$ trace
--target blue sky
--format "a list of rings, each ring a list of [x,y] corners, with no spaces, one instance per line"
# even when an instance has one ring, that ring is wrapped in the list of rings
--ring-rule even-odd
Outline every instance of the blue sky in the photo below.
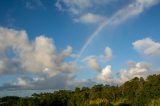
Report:
[[[160,57],[160,13],[159,15],[160,7],[159,0],[100,0],[26,0],[4,0],[0,2],[0,70],[0,90],[14,90],[61,89],[71,89],[77,86],[90,86],[99,83],[115,85],[113,84],[120,84],[134,77],[145,77],[148,75],[155,73],[159,73],[160,68],[158,64]]]

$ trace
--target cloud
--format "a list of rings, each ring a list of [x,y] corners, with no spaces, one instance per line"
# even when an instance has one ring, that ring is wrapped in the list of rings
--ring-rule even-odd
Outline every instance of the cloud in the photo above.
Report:
[[[136,62],[138,63],[133,62],[129,62],[128,65],[129,65],[128,69],[121,69],[119,73],[119,79],[116,81],[119,83],[124,83],[124,82],[129,80],[135,77],[140,77],[138,78],[142,77],[145,78],[150,74],[151,74],[152,71],[150,67],[151,67],[149,63],[143,62]]]
[[[76,15],[80,14],[84,14],[83,13],[87,11],[85,10],[92,9],[96,6],[96,7],[101,6],[105,4],[109,4],[109,3],[117,0],[100,0],[102,1],[96,0],[57,0],[57,2],[55,4],[56,7],[61,11],[65,10],[71,13],[72,14]]]
[[[94,24],[102,22],[105,18],[105,17],[95,14],[91,13],[87,13],[81,16],[80,17],[80,18],[74,20],[77,22],[86,23],[90,24]]]
[[[133,43],[134,49],[141,53],[145,54],[147,56],[160,56],[160,43],[158,42],[153,41],[151,38],[143,38],[145,39],[138,40],[134,42]]]
[[[85,57],[87,58],[83,59],[84,63],[85,61],[89,67],[97,71],[100,71],[101,69],[99,65],[96,57],[94,56],[88,56],[90,57]]]
[[[114,14],[109,18],[108,18],[98,26],[96,30],[91,34],[89,38],[86,42],[82,47],[79,54],[81,55],[87,48],[96,36],[98,36],[98,35],[104,28],[109,26],[118,25],[123,22],[129,19],[139,15],[145,11],[147,9],[159,3],[159,0],[135,0],[129,4],[121,9],[120,9]]]
[[[93,69],[99,72],[101,71],[101,68],[99,64],[101,63],[99,62],[103,62],[103,63],[107,62],[112,59],[112,54],[113,56],[112,51],[112,49],[110,47],[106,47],[104,51],[104,54],[98,56],[94,56],[93,54],[93,56],[89,56],[85,57],[82,61],[86,63],[87,63],[88,66]]]
[[[116,12],[112,15],[106,17],[105,15],[97,15],[97,12],[101,11],[103,9],[102,7],[114,2],[118,2],[118,0],[100,0],[102,1],[96,0],[57,0],[56,4],[55,4],[58,9],[62,11],[67,11],[71,13],[73,17],[73,18],[76,22],[87,23],[97,23],[98,25],[97,29],[91,34],[89,38],[86,42],[82,47],[79,54],[81,55],[85,51],[88,46],[93,40],[105,27],[114,25],[118,25],[123,22],[129,19],[139,15],[145,11],[147,9],[159,3],[159,0],[134,0],[127,5],[123,7]],[[101,9],[98,9],[95,13],[95,7]]]
[[[41,0],[29,0],[25,1],[25,7],[28,9],[33,10],[39,8],[46,9],[46,8],[42,2]]]
[[[56,75],[60,73],[70,73],[76,70],[76,63],[73,61],[68,61],[68,62],[63,59],[67,58],[71,58],[72,56],[72,47],[68,46],[68,47],[61,51],[57,51],[56,47],[52,39],[46,37],[42,35],[41,36],[37,36],[34,41],[31,41],[29,40],[26,32],[22,30],[23,31],[18,31],[13,29],[3,28],[1,26],[0,31],[0,35],[1,33],[0,40],[0,74],[9,73],[7,74],[13,73],[20,72],[18,73],[26,72],[40,74],[45,74],[51,77]]]
[[[0,74],[13,74],[19,71],[20,68],[18,67],[20,66],[19,61],[18,61],[15,59],[9,59],[5,57],[4,58],[0,58]]]
[[[52,39],[44,36],[45,35],[37,36],[34,40],[30,41],[27,34],[24,30],[18,31],[20,30],[11,29],[0,27],[0,75],[8,74],[17,75],[22,75],[22,77],[17,77],[16,81],[12,81],[7,83],[5,83],[0,86],[0,90],[21,90],[34,89],[32,90],[39,89],[39,90],[46,89],[73,89],[77,86],[86,86],[86,85],[90,86],[95,84],[95,82],[91,80],[76,80],[74,74],[77,68],[76,62],[71,59],[77,57],[77,55],[72,53],[72,47],[68,46],[64,49],[60,51],[58,51]],[[71,58],[67,61],[66,58]]]
[[[135,77],[141,78],[140,77],[146,78],[148,75],[156,73],[156,71],[155,73],[152,69],[151,71],[151,65],[149,63],[143,62],[137,62],[129,61],[128,64],[128,68],[122,69],[119,71],[117,75],[113,75],[111,65],[108,65],[104,68],[102,70],[97,76],[97,80],[98,82],[112,85],[118,85],[116,84],[120,85],[129,80],[133,79]]]
[[[60,89],[65,88],[65,87],[67,83],[66,82],[70,79],[67,76],[57,75],[53,77],[39,78],[37,77],[36,79],[31,77],[21,77],[17,78],[17,80],[12,82],[3,84],[0,88],[0,90],[5,90],[3,89],[8,90],[36,90],[51,89]],[[57,81],[58,79],[58,83]]]
[[[147,9],[153,6],[158,3],[159,3],[159,0],[134,0],[134,2],[133,2],[127,6],[121,9],[114,14],[109,21],[109,24],[113,25],[117,24],[116,25],[123,22],[124,21],[128,19],[138,15],[145,11]]]
[[[87,0],[57,0],[56,5],[58,9],[62,10],[62,8],[62,4],[66,5],[66,6],[68,10],[67,11],[71,12],[73,14],[79,14],[83,8],[84,9],[90,7],[92,5],[90,1],[89,0],[85,1]],[[59,6],[57,6],[58,4]],[[59,7],[60,7],[61,7],[60,9]]]
[[[133,79],[135,77],[141,77],[145,78],[149,75],[154,73],[151,69],[151,65],[145,62],[135,62],[131,61],[129,62],[128,63],[128,68],[125,69],[121,69],[118,74],[119,75],[114,77],[111,65],[108,65],[100,71],[99,72],[96,78],[92,79],[75,80],[75,76],[74,76],[67,74],[63,74],[63,73],[50,77],[39,76],[29,77],[18,77],[16,81],[13,81],[8,83],[4,83],[4,84],[0,86],[0,90],[35,90],[54,89],[54,90],[61,89],[75,89],[75,87],[82,87],[87,86],[85,87],[90,87],[96,84],[101,83],[112,85],[120,85],[126,81]]]
[[[104,83],[105,83],[109,84],[107,83],[111,84],[113,81],[112,74],[112,70],[110,65],[108,65],[103,69],[102,70],[97,77],[98,80]]]
[[[112,49],[110,47],[106,47],[104,51],[104,54],[99,56],[101,57],[99,58],[103,58],[101,59],[105,62],[111,60],[113,56]]]
[[[74,87],[85,87],[83,86],[90,87],[97,83],[93,81],[88,79],[89,80],[75,80],[75,77],[73,76],[68,75],[64,74],[60,74],[52,77],[23,77],[21,77],[17,78],[16,81],[10,82],[11,83],[6,83],[1,86],[0,85],[0,90],[46,90],[50,89],[55,90],[64,89],[68,89],[72,90],[76,88]]]
[[[103,22],[106,18],[105,16],[99,13],[97,13],[97,11],[101,11],[104,6],[105,9],[106,5],[107,5],[113,2],[117,1],[119,0],[99,0],[101,1],[97,0],[57,0],[55,4],[56,8],[61,11],[64,12],[68,12],[72,17],[75,22],[78,22],[88,24],[99,24]]]
[[[20,86],[24,88],[32,85],[29,84],[32,80],[34,80],[28,77],[21,77],[16,79],[18,80],[10,85],[19,86]]]

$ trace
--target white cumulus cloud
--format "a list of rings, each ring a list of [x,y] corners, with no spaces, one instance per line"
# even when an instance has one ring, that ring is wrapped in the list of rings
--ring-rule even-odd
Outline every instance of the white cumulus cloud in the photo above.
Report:
[[[105,83],[109,84],[107,83],[111,84],[113,82],[112,71],[111,66],[109,65],[108,65],[103,69],[102,70],[97,77],[98,80],[104,83]]]
[[[144,54],[148,56],[160,56],[160,43],[152,40],[151,38],[143,38],[145,39],[138,40],[134,42],[133,41],[133,45],[135,49],[135,50],[139,51],[139,52]]]
[[[118,83],[122,83],[131,79],[135,77],[139,77],[140,78],[141,77],[146,78],[151,72],[150,66],[151,68],[150,64],[149,64],[145,62],[136,62],[138,63],[134,62],[130,62],[128,63],[129,65],[128,69],[121,69],[119,73],[119,79],[117,81]]]
[[[23,72],[27,72],[41,74],[46,74],[49,76],[53,76],[57,74],[62,72],[67,73],[73,72],[76,68],[76,65],[74,61],[71,61],[67,62],[63,60],[67,57],[72,57],[72,47],[68,46],[68,47],[61,51],[57,51],[56,47],[52,39],[46,37],[42,35],[41,36],[37,36],[34,41],[30,41],[26,32],[22,30],[23,31],[19,31],[12,29],[5,28],[1,27],[0,30],[0,74],[4,73]]]

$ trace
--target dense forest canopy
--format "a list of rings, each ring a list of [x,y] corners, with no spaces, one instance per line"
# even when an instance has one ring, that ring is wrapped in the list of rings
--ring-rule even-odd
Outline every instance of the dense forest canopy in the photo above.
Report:
[[[2,97],[0,100],[0,106],[159,106],[160,102],[160,74],[158,75],[154,74],[147,77],[146,81],[145,79],[141,77],[140,78],[136,77],[135,78],[131,80],[126,82],[120,86],[114,86],[99,84],[100,85],[95,85],[91,88],[85,87],[80,88],[76,87],[74,91],[66,90],[62,90],[56,91],[52,93],[48,93],[34,94],[30,97],[20,97],[12,96]]]

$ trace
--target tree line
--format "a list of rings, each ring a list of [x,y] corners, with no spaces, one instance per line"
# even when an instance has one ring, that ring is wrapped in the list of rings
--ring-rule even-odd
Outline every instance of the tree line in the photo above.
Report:
[[[56,91],[52,93],[44,93],[36,94],[36,93],[29,97],[23,97],[9,96],[0,98],[0,106],[160,106],[160,74],[158,75],[155,74],[148,76],[145,81],[142,77],[140,78],[136,77],[131,80],[126,82],[120,86],[114,86],[99,84],[94,86],[90,88],[86,87],[78,88],[77,86],[74,91],[68,90],[62,90]]]

